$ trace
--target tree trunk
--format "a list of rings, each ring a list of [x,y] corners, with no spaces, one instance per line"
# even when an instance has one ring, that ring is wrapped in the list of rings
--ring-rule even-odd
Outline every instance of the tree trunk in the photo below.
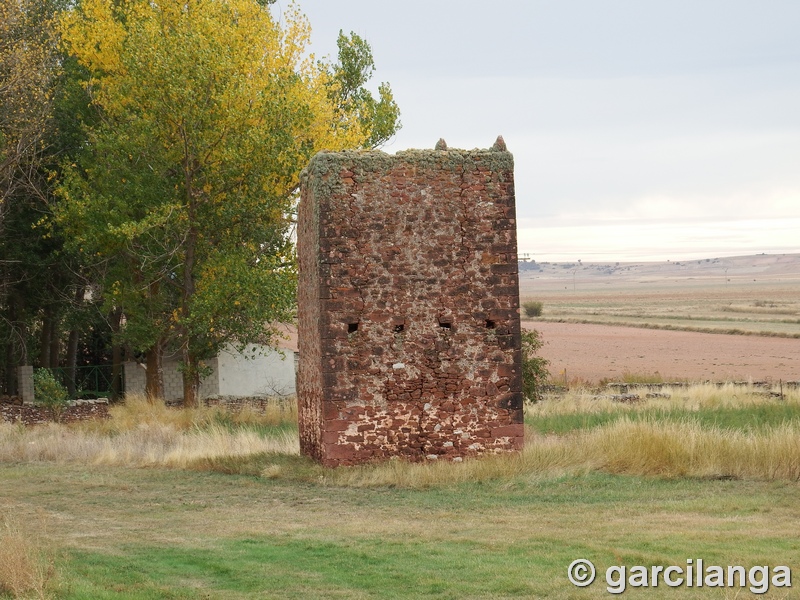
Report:
[[[159,339],[146,353],[146,385],[145,392],[149,401],[153,402],[157,399],[164,398],[163,367],[163,362],[162,364],[164,344],[163,340]]]
[[[5,377],[3,393],[13,396],[17,395],[18,391],[17,384],[17,363],[14,350],[14,345],[13,340],[9,340],[6,345],[5,360]]]
[[[122,310],[119,307],[110,314],[110,325],[113,333],[112,340],[112,369],[110,399],[111,402],[116,402],[120,399],[122,392],[123,355],[122,348],[117,339],[120,328],[122,316]]]
[[[66,362],[67,386],[70,396],[74,397],[76,390],[76,379],[77,361],[78,345],[80,338],[80,330],[74,325],[71,330],[68,338]],[[85,286],[80,284],[76,286],[73,310],[77,310],[81,306],[84,299],[85,291]]]
[[[112,349],[112,370],[110,396],[110,402],[114,403],[119,401],[122,395],[123,389],[123,356],[122,347],[118,344],[113,344]]]
[[[190,408],[198,406],[199,400],[199,387],[200,381],[199,362],[186,347],[183,351],[183,401],[184,407]]]
[[[12,336],[8,342],[6,358],[7,364],[7,377],[8,393],[15,396],[19,394],[19,383],[17,379],[17,367],[30,364],[27,349],[28,328],[23,316],[25,312],[25,301],[19,294],[13,293],[8,301],[10,313],[9,318]]]
[[[191,350],[191,332],[188,325],[191,314],[191,304],[195,290],[195,274],[196,250],[198,237],[197,224],[197,201],[195,197],[193,187],[195,160],[191,155],[188,145],[185,145],[186,150],[183,161],[185,192],[188,222],[188,229],[184,246],[184,255],[181,309],[181,322],[180,326],[183,367],[183,377],[184,407],[196,407],[198,403],[199,379],[198,361]]]
[[[55,369],[60,366],[59,362],[61,341],[60,332],[61,334],[59,320],[54,313],[51,326],[50,337],[50,349],[49,356],[50,362],[49,367]]]
[[[40,339],[40,346],[39,367],[50,367],[50,356],[52,328],[53,320],[52,313],[52,309],[48,307],[45,309],[42,323],[42,327]]]
[[[76,389],[77,353],[80,333],[76,328],[70,331],[68,343],[66,362],[66,382],[68,391],[71,397],[75,397]]]
[[[5,373],[4,384],[2,392],[9,395],[13,396],[17,395],[17,381],[16,377],[17,373],[17,358],[15,350],[15,345],[16,337],[14,333],[17,317],[17,304],[13,295],[8,297],[8,317],[9,331],[10,335],[5,343],[5,349],[4,356],[5,364],[4,369]]]
[[[32,360],[29,356],[28,351],[28,321],[24,319],[25,309],[25,300],[20,296],[15,294],[14,304],[15,310],[15,320],[19,323],[17,337],[19,344],[15,357],[18,366],[22,366],[31,364]]]

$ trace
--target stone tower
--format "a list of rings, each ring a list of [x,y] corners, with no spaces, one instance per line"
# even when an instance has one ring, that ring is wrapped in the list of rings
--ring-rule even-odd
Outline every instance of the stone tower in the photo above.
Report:
[[[513,158],[500,137],[491,150],[449,150],[442,140],[433,151],[404,151],[392,156],[378,151],[321,153],[314,157],[302,177],[298,227],[299,281],[299,348],[298,393],[301,451],[328,466],[346,465],[398,456],[411,460],[454,459],[486,453],[521,449],[523,442],[519,296],[513,170]]]

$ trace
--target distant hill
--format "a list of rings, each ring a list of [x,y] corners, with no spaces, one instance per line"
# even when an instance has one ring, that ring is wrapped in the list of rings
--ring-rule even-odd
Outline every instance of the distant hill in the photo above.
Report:
[[[800,279],[800,253],[796,254],[764,254],[730,257],[675,261],[643,262],[573,262],[569,263],[524,261],[519,262],[520,279],[532,278],[572,281],[576,276],[583,280],[608,278],[645,280],[670,278],[689,279],[716,279],[736,281],[744,278],[773,279]]]

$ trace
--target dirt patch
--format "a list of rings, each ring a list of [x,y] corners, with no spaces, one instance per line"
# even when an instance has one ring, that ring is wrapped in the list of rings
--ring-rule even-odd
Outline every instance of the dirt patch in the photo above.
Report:
[[[800,339],[699,333],[601,325],[547,322],[524,322],[523,327],[539,330],[545,342],[540,354],[551,362],[549,368],[554,379],[562,377],[565,368],[569,380],[580,379],[592,384],[604,379],[617,379],[628,373],[644,375],[658,373],[667,380],[716,381],[741,380],[800,380]]]

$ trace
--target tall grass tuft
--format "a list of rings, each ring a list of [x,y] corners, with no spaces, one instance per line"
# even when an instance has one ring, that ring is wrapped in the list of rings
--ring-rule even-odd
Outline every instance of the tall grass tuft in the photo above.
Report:
[[[703,427],[693,422],[669,423],[623,419],[612,424],[566,436],[529,436],[523,453],[496,455],[454,463],[441,462],[412,464],[402,461],[390,461],[381,464],[337,469],[326,473],[322,478],[329,484],[356,487],[384,486],[421,489],[445,485],[494,480],[537,479],[579,474],[597,471],[611,474],[673,478],[678,477],[765,480],[797,480],[800,476],[800,424],[788,424],[756,432],[739,432]]]
[[[701,427],[697,422],[670,423],[624,419],[610,425],[587,432],[578,439],[582,455],[591,467],[608,473],[668,477],[730,478],[768,480],[797,480],[800,476],[800,424],[789,423],[764,430],[747,432]]]
[[[260,409],[248,403],[234,410],[223,406],[204,406],[193,408],[170,408],[161,400],[150,400],[143,395],[127,395],[124,403],[110,407],[108,420],[88,422],[85,427],[89,429],[114,433],[135,429],[145,425],[168,425],[179,431],[185,431],[215,424],[227,424],[243,426],[275,427],[288,424],[293,425],[297,423],[297,405],[293,399],[276,399],[267,401]]]
[[[171,409],[159,401],[150,402],[143,397],[133,397],[121,406],[110,408],[110,418],[70,426],[51,424],[30,428],[19,425],[0,424],[0,461],[44,461],[139,467],[156,466],[186,468],[205,458],[234,457],[265,453],[299,454],[299,444],[296,431],[296,408],[282,403],[268,404],[263,411],[252,409],[230,411],[220,407],[204,407],[193,409]]]
[[[622,382],[630,384],[655,384],[664,383],[665,380],[663,376],[657,371],[651,374],[639,373],[634,373],[626,371],[622,375]]]
[[[0,460],[30,462],[40,461],[140,467],[160,466],[178,468],[188,467],[199,459],[223,456],[242,456],[261,453],[276,453],[298,454],[300,449],[295,430],[277,431],[268,436],[246,429],[232,431],[222,424],[182,431],[170,424],[144,423],[139,426],[111,435],[106,433],[51,424],[30,429],[8,424],[0,424]]]
[[[0,521],[0,594],[7,594],[14,598],[46,598],[47,590],[54,584],[56,572],[53,561],[41,548],[36,538],[20,527],[18,523],[7,516],[1,516]]]

